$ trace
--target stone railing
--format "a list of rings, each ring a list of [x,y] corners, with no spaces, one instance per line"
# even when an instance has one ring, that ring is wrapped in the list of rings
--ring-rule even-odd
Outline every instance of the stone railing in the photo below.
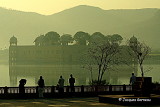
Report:
[[[119,92],[117,91],[121,92],[132,91],[132,86],[130,85],[112,85],[96,86],[85,86],[81,85],[83,86],[75,86],[75,93],[86,92],[117,92],[115,91]],[[19,88],[17,87],[0,87],[0,94],[15,94],[19,93]],[[58,89],[57,91],[56,86],[45,86],[44,91],[45,89],[44,93],[58,93]],[[26,86],[25,89],[25,93],[37,93],[37,88],[36,86],[30,87]],[[70,91],[70,87],[68,86],[64,86],[64,93],[69,93]]]

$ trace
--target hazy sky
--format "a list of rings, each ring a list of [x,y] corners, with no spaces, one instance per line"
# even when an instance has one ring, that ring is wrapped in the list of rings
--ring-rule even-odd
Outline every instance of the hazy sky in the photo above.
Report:
[[[9,8],[17,10],[28,11],[35,12],[43,14],[52,14],[66,9],[69,8],[79,5],[89,5],[98,7],[102,8],[106,10],[109,9],[127,9],[144,8],[160,8],[160,0],[0,0],[0,6],[2,7]]]

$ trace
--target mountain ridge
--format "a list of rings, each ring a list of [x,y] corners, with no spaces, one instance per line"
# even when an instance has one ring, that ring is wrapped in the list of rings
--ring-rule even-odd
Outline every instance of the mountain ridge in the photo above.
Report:
[[[147,10],[145,9],[150,10],[156,9],[157,10],[158,9],[159,11],[160,8],[146,8],[132,9],[103,9],[99,7],[87,5],[80,5],[70,8],[68,8],[64,10],[54,13],[52,13],[48,15],[42,14],[37,12],[25,11],[13,9],[12,8],[0,7],[0,10],[6,10],[19,12],[28,13],[32,13],[44,16],[50,16],[64,11],[76,8],[83,7],[95,8],[106,11],[115,11],[119,10],[119,11],[123,10],[127,11],[125,10],[145,10],[143,9]]]
[[[3,12],[1,7],[0,10],[0,23],[1,21],[0,28],[0,32],[1,36],[0,45],[2,47],[8,47],[9,45],[8,41],[11,36],[14,35],[18,38],[18,44],[23,45],[33,44],[34,39],[41,34],[44,34],[50,31],[55,31],[59,33],[61,35],[64,33],[68,33],[73,35],[78,31],[83,31],[87,32],[91,34],[98,31],[101,32],[106,35],[117,33],[122,35],[123,37],[128,39],[129,38],[134,34],[140,38],[140,39],[145,41],[151,46],[155,48],[159,48],[158,44],[153,44],[155,43],[153,42],[158,43],[159,39],[159,31],[160,25],[155,23],[160,23],[159,15],[160,17],[160,9],[155,8],[139,9],[117,9],[105,10],[98,7],[88,6],[84,5],[80,5],[51,15],[44,15],[33,12],[22,12],[24,11],[17,12],[17,10],[10,10],[4,9]],[[153,37],[149,36],[154,33]],[[151,27],[153,31],[150,31]],[[153,25],[151,24],[154,23]]]

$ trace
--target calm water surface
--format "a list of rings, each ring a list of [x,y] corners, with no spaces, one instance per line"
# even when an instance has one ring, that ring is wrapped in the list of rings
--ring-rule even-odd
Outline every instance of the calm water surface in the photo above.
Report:
[[[0,65],[0,85],[1,87],[6,86],[11,86],[10,81],[9,70],[9,66],[7,65]],[[156,81],[160,82],[160,65],[156,64],[154,65],[145,65],[144,67],[145,69],[152,68],[150,71],[145,74],[145,76],[149,76],[152,77],[152,81],[154,82]],[[82,74],[84,73],[78,73],[80,74],[75,74],[76,79],[77,77],[76,85],[88,84],[90,75],[89,73]],[[20,75],[18,76],[17,77],[16,82],[17,82],[16,86],[18,86],[18,81],[22,78],[23,78],[27,79],[27,83],[26,86],[33,86],[37,85],[37,78],[36,78],[33,76],[28,76],[30,75],[25,76],[24,75]],[[64,78],[66,81],[65,80],[65,85],[68,85],[68,81],[69,75],[71,73],[65,73],[67,72],[61,73],[57,73],[59,72],[55,73],[54,72],[53,76],[51,76],[53,80],[47,82],[51,84],[47,84],[50,85],[56,85],[57,82],[60,74],[64,74]],[[118,79],[118,83],[116,84],[128,84],[129,82],[129,77],[119,77]],[[46,83],[48,78],[47,77],[45,78],[44,76],[44,79],[46,79]],[[139,77],[140,76],[140,72],[138,72]],[[49,73],[48,75],[53,75]],[[95,75],[94,75],[95,77],[97,76]],[[33,74],[29,74],[31,75]],[[39,78],[39,75],[38,76]],[[88,76],[85,76],[86,75]]]

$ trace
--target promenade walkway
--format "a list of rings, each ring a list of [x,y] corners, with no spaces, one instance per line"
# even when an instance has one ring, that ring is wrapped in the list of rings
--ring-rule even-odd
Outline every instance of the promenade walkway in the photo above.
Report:
[[[2,100],[1,98],[0,103],[0,107],[118,107],[116,106],[120,107],[124,107],[123,106],[113,105],[114,104],[99,103],[98,98],[99,97],[91,97],[89,98],[69,98],[53,99],[54,98],[50,99],[27,99],[23,100],[19,99],[13,100],[14,99],[10,100]]]

